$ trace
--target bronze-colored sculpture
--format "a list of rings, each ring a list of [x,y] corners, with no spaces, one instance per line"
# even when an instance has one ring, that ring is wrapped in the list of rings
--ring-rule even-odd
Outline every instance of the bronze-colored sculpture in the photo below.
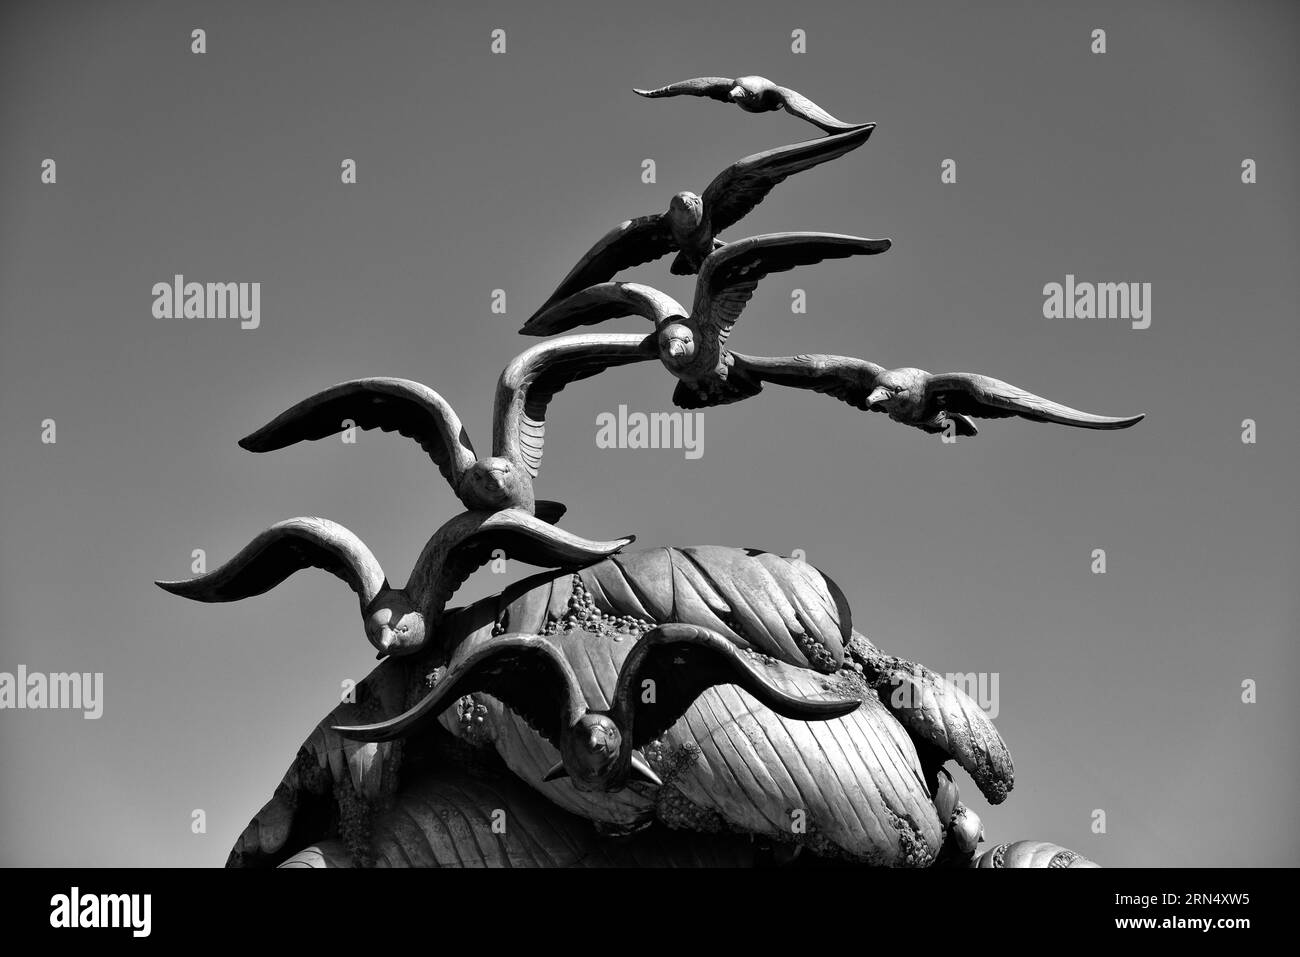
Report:
[[[638,95],[649,98],[684,96],[706,97],[723,102],[733,103],[748,113],[774,112],[782,109],[832,134],[861,127],[860,125],[842,122],[796,91],[776,84],[761,76],[743,76],[733,80],[720,77],[698,77],[654,89],[633,89]]]
[[[619,365],[658,359],[680,380],[673,400],[687,408],[728,403],[756,394],[765,382],[818,391],[923,430],[976,434],[972,417],[1017,417],[1088,428],[1125,428],[1141,420],[1085,414],[982,375],[929,373],[837,356],[756,357],[727,351],[727,337],[762,276],[823,260],[883,252],[891,242],[820,233],[776,233],[723,244],[715,234],[747,213],[782,177],[861,146],[872,127],[844,125],[798,94],[757,77],[692,79],[642,96],[703,95],[736,103],[751,113],[784,108],[836,135],[745,159],[714,181],[703,199],[680,193],[668,214],[625,222],[590,252],[522,331],[545,335],[635,312],[655,322],[653,335],[569,335],[534,346],[510,362],[497,384],[492,456],[479,459],[449,403],[420,383],[386,378],[346,382],[301,402],[240,443],[262,452],[358,426],[398,432],[421,443],[467,509],[435,530],[404,589],[391,588],[374,556],[354,534],[324,519],[295,519],[272,526],[216,571],[189,582],[160,582],[169,592],[203,601],[228,601],[263,593],[303,567],[320,567],[345,580],[359,596],[367,638],[385,659],[315,729],[270,799],[239,837],[228,863],[233,866],[592,866],[639,863],[703,866],[789,862],[800,855],[882,866],[1075,867],[1095,865],[1063,847],[1037,842],[1005,843],[976,858],[985,830],[944,765],[962,766],[992,805],[1005,801],[1015,781],[1010,753],[987,714],[962,689],[915,662],[883,652],[853,627],[849,604],[835,582],[805,562],[756,550],[712,546],[623,552],[631,537],[604,542],[581,539],[554,527],[565,507],[534,498],[549,401],[564,385]],[[548,570],[465,608],[445,609],[458,587],[495,549]],[[650,286],[601,280],[676,248],[675,273],[699,273],[691,312]]]
[[[697,278],[694,302],[689,313],[671,297],[648,286],[634,283],[603,283],[578,293],[539,313],[520,330],[526,334],[547,335],[625,315],[641,315],[656,325],[655,339],[661,363],[681,381],[672,396],[679,406],[694,407],[734,402],[756,393],[760,387],[756,381],[735,373],[731,353],[724,347],[731,331],[762,277],[826,260],[886,252],[892,244],[887,238],[877,240],[826,233],[785,232],[752,237],[722,246],[706,258]]]
[[[687,190],[673,195],[667,211],[627,220],[610,230],[578,262],[533,317],[587,287],[610,280],[620,271],[658,259],[671,252],[678,251],[669,270],[676,275],[694,275],[711,252],[725,244],[717,236],[747,215],[786,177],[844,155],[866,142],[875,124],[867,124],[849,132],[786,146],[746,156],[718,174],[700,196]]]

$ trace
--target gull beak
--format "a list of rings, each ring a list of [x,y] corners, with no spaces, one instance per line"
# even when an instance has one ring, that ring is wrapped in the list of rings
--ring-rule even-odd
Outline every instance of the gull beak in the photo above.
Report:
[[[745,92],[743,88],[739,86],[734,86],[728,93],[728,98],[734,102],[743,99],[745,95]]]
[[[685,344],[679,340],[673,340],[668,343],[667,348],[669,356],[675,358],[679,358],[685,354],[686,350]]]
[[[662,787],[663,783],[659,776],[653,771],[639,751],[633,751],[630,760],[631,777]]]
[[[890,398],[890,392],[886,389],[882,387],[877,387],[866,397],[866,404],[869,409],[873,409],[882,404]]]

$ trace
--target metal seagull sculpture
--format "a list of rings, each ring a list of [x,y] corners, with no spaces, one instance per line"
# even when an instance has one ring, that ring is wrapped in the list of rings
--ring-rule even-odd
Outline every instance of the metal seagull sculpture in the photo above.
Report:
[[[566,509],[560,503],[535,500],[532,483],[541,464],[547,409],[554,395],[570,382],[593,376],[612,366],[657,358],[652,336],[587,334],[563,337],[532,347],[515,358],[500,375],[495,398],[493,456],[478,458],[453,408],[437,393],[418,382],[391,378],[360,379],[337,385],[300,402],[239,443],[248,450],[262,452],[341,432],[347,419],[366,429],[379,428],[415,439],[425,449],[468,510],[445,522],[427,542],[404,589],[391,588],[373,554],[355,534],[335,523],[320,518],[297,518],[269,527],[222,567],[190,581],[158,581],[167,592],[198,601],[225,603],[265,593],[302,568],[319,567],[345,580],[359,597],[367,637],[381,655],[411,654],[422,648],[452,594],[498,548],[509,557],[541,567],[579,567],[615,553],[635,540],[631,535],[607,542],[582,538],[554,526]]]
[[[479,458],[453,407],[435,391],[415,381],[397,378],[369,378],[347,381],[306,398],[239,442],[242,447],[255,453],[277,450],[302,441],[321,439],[344,431],[346,419],[361,428],[395,431],[420,443],[466,508],[473,511],[515,510],[553,523],[565,509],[559,503],[535,500],[533,484],[541,465],[548,403],[567,384],[597,374],[613,366],[657,358],[652,342],[643,336],[619,334],[587,334],[559,338],[528,349],[513,359],[499,377],[494,402],[492,455]]]
[[[317,517],[302,517],[280,522],[263,531],[224,565],[192,580],[155,582],[167,592],[201,602],[230,602],[256,596],[271,590],[299,570],[315,566],[345,581],[358,597],[365,635],[380,657],[411,655],[423,649],[441,619],[447,601],[472,572],[487,562],[498,549],[513,559],[544,567],[580,566],[623,548],[633,540],[630,536],[612,542],[594,542],[573,536],[514,508],[496,512],[480,511],[463,512],[442,525],[429,540],[415,564],[405,587],[391,587],[376,557],[357,535],[337,523]]]
[[[545,637],[517,633],[467,642],[455,651],[447,670],[428,695],[406,712],[390,720],[368,725],[334,727],[344,737],[366,741],[387,741],[410,734],[437,717],[461,697],[476,692],[489,693],[518,714],[560,751],[561,761],[543,778],[548,781],[567,776],[580,791],[616,791],[635,778],[654,785],[662,783],[637,749],[663,735],[704,691],[718,684],[736,684],[779,715],[797,720],[828,720],[855,711],[861,702],[843,697],[805,698],[790,694],[774,682],[776,664],[743,650],[711,629],[687,624],[663,624],[642,635],[621,665],[608,711],[592,710],[563,651]],[[654,695],[645,696],[644,687],[654,687]]]
[[[781,86],[761,76],[745,76],[734,79],[719,77],[697,77],[651,90],[633,89],[638,95],[649,98],[684,96],[706,97],[723,102],[733,103],[748,113],[774,112],[782,109],[832,134],[860,128],[863,124],[846,123],[837,119],[808,98],[794,90]]]
[[[701,195],[686,191],[674,194],[666,211],[628,220],[613,228],[584,255],[535,314],[592,285],[612,279],[619,272],[660,258],[677,250],[670,272],[676,275],[695,275],[705,258],[723,243],[717,235],[735,224],[754,209],[773,188],[789,176],[848,153],[866,141],[875,127],[872,123],[841,134],[772,149],[743,158],[718,174]]]
[[[862,410],[883,412],[893,420],[935,434],[952,428],[956,435],[975,436],[979,431],[972,419],[1014,417],[1087,429],[1123,429],[1135,425],[1146,416],[1107,417],[1077,410],[1029,392],[1004,381],[975,373],[932,374],[912,367],[889,369],[867,360],[835,355],[802,355],[786,357],[762,357],[733,353],[732,373],[759,388],[765,382],[827,394]],[[702,399],[695,407],[712,404]]]
[[[688,311],[671,297],[654,288],[636,283],[603,283],[583,290],[536,315],[520,331],[528,335],[547,335],[628,315],[640,315],[656,323],[653,339],[660,361],[680,382],[672,397],[677,405],[688,408],[731,403],[757,393],[762,386],[734,366],[731,353],[724,347],[730,333],[763,276],[830,259],[878,254],[891,248],[890,239],[869,239],[829,233],[785,232],[752,237],[722,246],[706,259],[697,277],[693,307]]]

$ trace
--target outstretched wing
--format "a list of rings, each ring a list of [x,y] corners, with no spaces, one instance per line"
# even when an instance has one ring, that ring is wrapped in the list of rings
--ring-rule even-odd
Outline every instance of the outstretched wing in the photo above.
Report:
[[[512,508],[493,513],[471,534],[466,536],[453,550],[453,554],[475,562],[475,568],[480,567],[499,548],[510,558],[544,568],[556,567],[583,566],[610,556],[635,541],[635,536],[630,535],[607,541],[591,540],[578,536],[519,509]]]
[[[527,335],[548,336],[584,325],[593,325],[610,319],[633,315],[643,316],[657,325],[670,316],[685,315],[685,310],[671,297],[652,287],[637,283],[603,282],[586,288],[538,312],[525,323],[520,332]]]
[[[758,357],[733,352],[733,373],[760,382],[765,382],[827,394],[861,410],[867,410],[867,398],[885,368],[871,361],[845,356],[808,354],[785,357]]]
[[[302,441],[320,439],[344,431],[344,421],[349,420],[361,428],[393,431],[419,442],[455,491],[463,474],[477,459],[471,442],[452,406],[436,392],[421,383],[399,378],[377,377],[353,380],[336,385],[303,400],[239,442],[243,448],[257,453],[277,450]]]
[[[726,169],[711,182],[702,197],[712,231],[717,234],[733,225],[755,208],[775,186],[791,175],[841,156],[863,144],[871,134],[875,124],[868,124],[848,132],[782,147],[747,156]]]
[[[634,92],[643,97],[656,98],[686,95],[710,98],[724,102],[729,102],[729,91],[734,87],[734,82],[731,78],[715,77],[698,77],[674,83],[655,89],[644,89],[634,88]]]
[[[1107,417],[1076,410],[1026,391],[1009,383],[979,374],[954,373],[931,376],[927,384],[927,398],[940,409],[979,418],[1000,418],[1016,416],[1031,420],[1092,429],[1117,429],[1130,427],[1143,419],[1146,414],[1124,417]]]
[[[621,666],[611,709],[617,723],[632,739],[632,746],[638,748],[664,734],[705,690],[719,684],[736,684],[781,716],[799,720],[824,720],[842,716],[858,709],[859,700],[841,697],[807,698],[788,693],[773,680],[779,666],[770,659],[743,650],[718,633],[699,626],[684,624],[663,624],[642,635]]]
[[[329,520],[312,517],[300,517],[277,523],[261,533],[230,560],[211,572],[188,581],[157,581],[158,586],[172,594],[203,602],[229,602],[263,594],[278,585],[297,571],[310,567],[320,568],[344,580],[358,596],[364,609],[385,586],[385,577],[381,567],[368,547],[350,530]]]
[[[806,232],[781,232],[750,237],[725,245],[708,256],[699,270],[691,318],[701,327],[705,341],[697,346],[706,350],[720,350],[740,314],[752,296],[760,280],[767,275],[826,260],[881,253],[889,249],[892,244],[889,239],[870,239],[830,233]]]
[[[786,111],[819,127],[828,133],[832,134],[856,128],[859,124],[846,123],[837,119],[806,97],[792,89],[778,86],[777,90],[781,96],[783,105]]]
[[[584,255],[565,277],[550,296],[527,322],[531,323],[550,307],[590,286],[610,280],[621,271],[658,259],[677,248],[666,218],[663,214],[655,214],[625,221],[608,232]]]
[[[535,728],[543,737],[557,746],[567,718],[570,723],[587,710],[577,678],[561,652],[544,638],[519,633],[468,641],[456,650],[446,672],[427,695],[405,713],[383,722],[356,726],[337,726],[332,729],[347,738],[365,741],[386,741],[405,736],[432,721],[461,697],[478,691],[494,696]]]
[[[500,375],[495,399],[493,443],[494,454],[525,468],[536,478],[543,453],[547,408],[553,396],[571,382],[593,376],[611,367],[658,358],[654,335],[646,337],[627,334],[584,334],[563,337],[541,343],[516,356]]]
[[[500,550],[508,558],[544,568],[582,567],[614,554],[635,540],[633,535],[607,541],[585,539],[518,508],[509,508],[496,512],[465,512],[451,519],[434,533],[413,567],[407,591],[424,607],[440,610],[465,580]]]

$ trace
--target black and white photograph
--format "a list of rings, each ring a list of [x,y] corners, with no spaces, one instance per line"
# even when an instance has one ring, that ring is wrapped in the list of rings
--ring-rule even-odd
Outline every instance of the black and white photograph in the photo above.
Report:
[[[1139,942],[1238,941],[1267,925],[1253,879],[1300,863],[1296,684],[1300,681],[1300,423],[1294,403],[1300,346],[1300,5],[1290,0],[862,0],[451,1],[447,0],[0,0],[0,871],[28,888],[4,921],[58,941],[197,940],[198,926],[254,905],[269,928],[402,908],[450,921],[460,897],[552,896],[556,941],[573,936],[576,899],[596,910],[700,910],[713,885],[799,921],[877,902],[873,923],[980,947],[1021,920]],[[433,877],[430,869],[548,871],[550,876]],[[1028,879],[967,870],[1076,870]],[[308,879],[233,871],[345,870]]]

